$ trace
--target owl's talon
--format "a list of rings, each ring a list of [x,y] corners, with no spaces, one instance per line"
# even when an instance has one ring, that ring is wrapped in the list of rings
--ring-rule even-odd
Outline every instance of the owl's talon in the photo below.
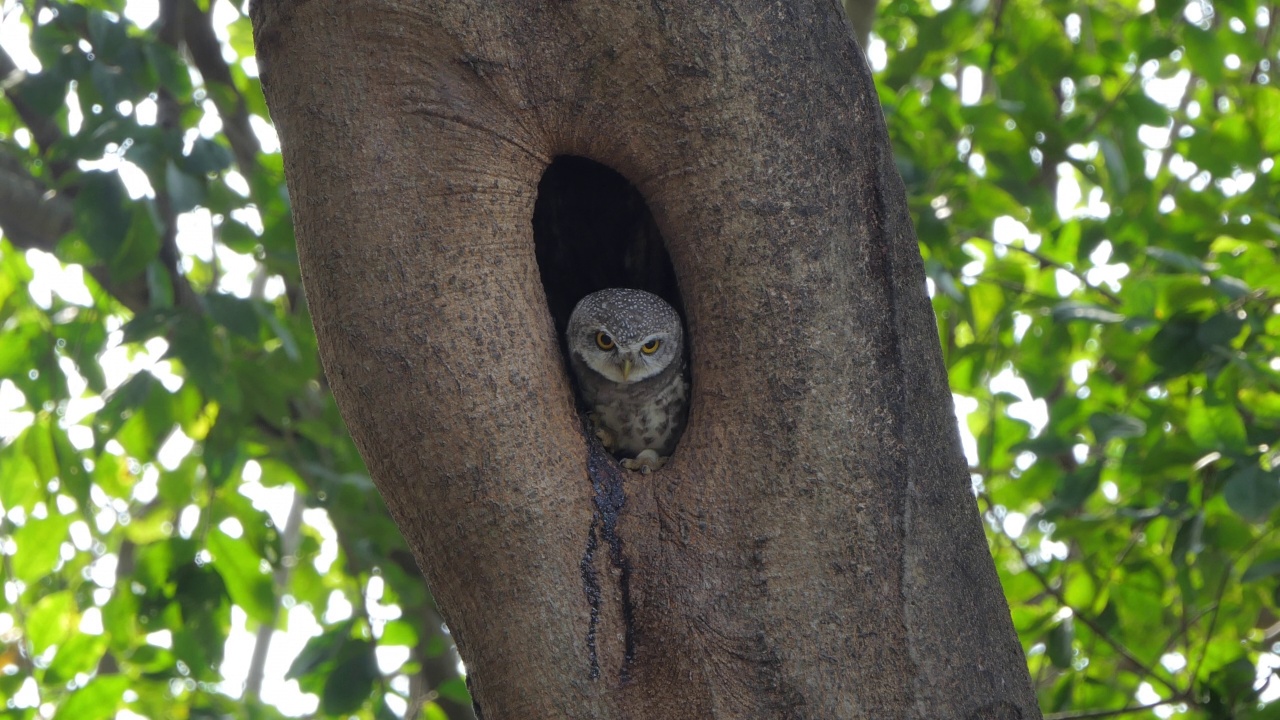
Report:
[[[598,438],[606,450],[612,452],[616,441],[612,433],[603,427],[596,430],[595,436]]]
[[[628,470],[637,471],[646,474],[660,469],[665,465],[669,458],[667,457],[660,457],[654,449],[645,449],[633,459],[623,459],[620,464]]]
[[[587,415],[594,429],[594,434],[608,452],[613,452],[616,443],[616,439],[613,433],[601,424],[598,413],[592,412]]]

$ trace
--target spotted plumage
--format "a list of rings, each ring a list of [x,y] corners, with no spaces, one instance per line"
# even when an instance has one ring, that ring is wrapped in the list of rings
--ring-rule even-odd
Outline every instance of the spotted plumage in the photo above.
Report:
[[[572,367],[599,438],[610,452],[623,458],[623,467],[648,472],[662,467],[684,429],[687,414],[689,385],[684,357],[681,319],[673,307],[657,296],[640,290],[611,288],[590,294],[577,303],[569,321],[566,337]]]

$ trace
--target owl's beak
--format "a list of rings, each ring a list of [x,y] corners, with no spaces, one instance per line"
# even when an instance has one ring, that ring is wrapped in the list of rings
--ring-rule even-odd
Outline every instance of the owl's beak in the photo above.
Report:
[[[622,371],[621,371],[623,380],[625,383],[628,379],[632,368],[632,360],[628,357],[629,358],[624,358],[623,362]]]

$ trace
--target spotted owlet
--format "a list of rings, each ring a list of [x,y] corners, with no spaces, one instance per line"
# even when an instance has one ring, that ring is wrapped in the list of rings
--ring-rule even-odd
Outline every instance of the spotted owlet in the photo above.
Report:
[[[656,295],[639,290],[614,288],[595,292],[582,299],[572,312],[566,333],[571,365],[595,429],[605,448],[622,459],[622,466],[645,473],[661,468],[674,448],[686,422],[689,385],[684,358],[681,319],[674,308]]]

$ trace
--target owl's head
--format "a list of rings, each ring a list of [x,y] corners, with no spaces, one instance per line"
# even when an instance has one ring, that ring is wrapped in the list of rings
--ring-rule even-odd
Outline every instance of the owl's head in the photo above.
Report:
[[[592,293],[581,300],[571,314],[566,334],[569,351],[588,368],[614,383],[636,383],[656,375],[681,358],[683,337],[680,317],[674,308],[656,295],[640,290],[613,288]]]

